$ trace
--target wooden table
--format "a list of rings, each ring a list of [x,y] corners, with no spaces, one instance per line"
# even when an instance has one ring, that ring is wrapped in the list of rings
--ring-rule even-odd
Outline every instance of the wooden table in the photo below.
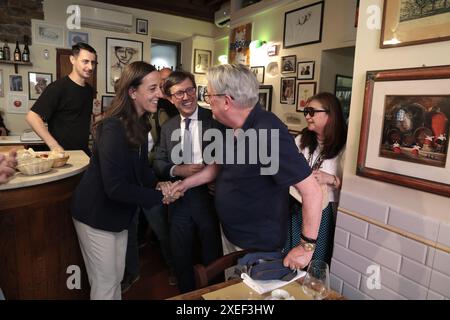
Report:
[[[203,300],[202,295],[224,288],[238,283],[242,281],[241,279],[235,279],[213,285],[193,291],[183,294],[172,297],[166,300]],[[334,291],[331,291],[327,298],[324,300],[345,300],[345,297]],[[301,284],[301,279],[297,281]]]

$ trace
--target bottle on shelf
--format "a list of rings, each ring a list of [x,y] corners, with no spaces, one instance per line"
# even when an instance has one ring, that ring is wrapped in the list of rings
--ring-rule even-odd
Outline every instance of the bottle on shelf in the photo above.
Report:
[[[21,53],[19,45],[19,43],[20,42],[16,41],[16,46],[14,52],[14,59],[12,60],[16,61],[20,61],[22,60]]]
[[[30,53],[28,45],[28,37],[26,36],[24,36],[24,42],[25,44],[24,49],[22,53],[22,61],[25,62],[30,62]]]
[[[8,60],[8,62],[11,58],[10,51],[10,49],[8,45],[7,41],[5,41],[3,48],[4,60]]]

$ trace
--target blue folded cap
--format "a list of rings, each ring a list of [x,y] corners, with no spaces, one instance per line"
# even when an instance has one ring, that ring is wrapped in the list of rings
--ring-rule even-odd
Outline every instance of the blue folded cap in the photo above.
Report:
[[[241,266],[246,272],[253,280],[277,280],[290,281],[297,275],[297,271],[284,266],[283,261],[284,256],[281,252],[275,251],[277,252],[255,252],[247,254],[245,256],[238,260],[238,266]]]

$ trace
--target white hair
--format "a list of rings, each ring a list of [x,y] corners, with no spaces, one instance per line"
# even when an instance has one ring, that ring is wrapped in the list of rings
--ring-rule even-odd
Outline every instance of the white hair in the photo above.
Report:
[[[259,82],[249,68],[241,64],[225,64],[212,67],[208,70],[207,78],[208,82],[214,91],[219,94],[226,94],[233,97],[234,101],[239,105],[243,107],[253,107],[259,101]]]

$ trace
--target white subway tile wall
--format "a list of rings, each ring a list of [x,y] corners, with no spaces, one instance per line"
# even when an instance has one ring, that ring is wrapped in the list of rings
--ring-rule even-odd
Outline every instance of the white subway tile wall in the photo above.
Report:
[[[345,230],[364,238],[366,237],[368,228],[368,223],[348,215],[338,215],[337,217],[336,226],[340,227]]]
[[[450,247],[450,224],[442,223],[441,223],[439,228],[438,239],[438,243],[439,243],[448,247]]]
[[[421,216],[415,213],[409,212],[395,207],[391,207],[389,213],[388,224],[399,228],[406,231],[417,235],[436,242],[439,228],[439,222],[435,220]]]
[[[343,191],[340,196],[340,206],[346,208],[351,208],[352,211],[357,212],[364,212],[364,215],[372,219],[377,220],[381,222],[386,224],[388,218],[389,206],[376,202],[367,198],[359,197],[356,196],[347,192]]]
[[[331,269],[332,288],[342,294],[348,299],[414,299],[440,300],[450,298],[450,254],[446,252],[396,233],[382,228],[340,211],[337,217],[337,225],[335,235],[333,257],[331,264]],[[344,201],[340,203],[340,207],[350,211],[382,222],[423,238],[434,241],[445,246],[450,246],[450,225],[393,207],[386,209],[386,205],[380,204],[374,205],[370,200],[345,194]],[[375,274],[367,269],[371,266],[378,266],[380,271],[381,288],[377,289],[367,283],[368,276],[372,281]]]
[[[431,268],[404,257],[403,256],[402,265],[400,270],[400,274],[424,286],[428,286],[430,281],[431,273]]]
[[[368,240],[389,249],[422,263],[425,263],[426,259],[427,250],[427,246],[423,244],[413,240],[411,240],[398,234],[389,231],[378,227],[374,225],[369,226]]]

